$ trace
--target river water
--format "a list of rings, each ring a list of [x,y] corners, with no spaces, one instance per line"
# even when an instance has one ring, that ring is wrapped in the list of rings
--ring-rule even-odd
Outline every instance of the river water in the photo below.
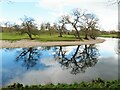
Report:
[[[43,47],[23,48],[4,48],[0,49],[0,54],[2,58],[0,61],[1,62],[0,73],[1,78],[0,86],[5,86],[11,84],[15,82],[21,83],[25,85],[42,84],[46,84],[51,83],[55,84],[60,83],[66,83],[70,84],[70,83],[86,81],[90,81],[99,77],[105,80],[117,80],[118,78],[118,54],[119,52],[117,44],[118,43],[118,39],[112,38],[104,38],[106,41],[102,43],[94,45],[88,45],[68,46],[61,46]]]

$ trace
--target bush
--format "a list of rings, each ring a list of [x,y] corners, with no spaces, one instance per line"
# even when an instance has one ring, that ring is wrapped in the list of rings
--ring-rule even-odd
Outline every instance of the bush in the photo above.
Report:
[[[52,83],[44,85],[35,85],[27,86],[29,85],[23,86],[23,84],[17,83],[12,84],[14,85],[10,85],[4,88],[1,89],[4,90],[11,90],[9,89],[13,90],[17,90],[15,89],[19,90],[23,90],[30,89],[28,90],[32,89],[31,90],[43,88],[53,88],[57,90],[59,88],[108,88],[112,89],[111,88],[113,89],[111,90],[116,89],[120,88],[120,81],[115,80],[111,81],[105,81],[100,78],[97,79],[90,82],[85,82],[70,84],[62,84],[58,83],[57,85],[52,84]]]

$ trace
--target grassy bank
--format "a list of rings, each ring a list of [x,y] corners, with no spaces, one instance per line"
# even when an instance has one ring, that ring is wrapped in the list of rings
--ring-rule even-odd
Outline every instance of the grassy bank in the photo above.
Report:
[[[75,41],[79,39],[76,39],[74,35],[63,35],[63,37],[59,37],[58,38],[59,34],[51,34],[53,35],[47,34],[42,34],[34,36],[33,37],[33,38],[39,41],[44,41],[42,42],[47,41]],[[2,37],[0,39],[3,40],[7,40],[14,41],[24,39],[29,39],[28,35],[26,34],[22,34],[22,35],[15,33],[0,33],[0,37]],[[100,35],[100,37],[114,38],[115,38],[119,37],[115,34],[109,34],[107,35]],[[84,36],[81,36],[81,38],[84,38]]]
[[[53,35],[45,34],[41,34],[39,35],[33,36],[33,38],[39,41],[74,41],[79,39],[76,39],[74,35],[63,35],[63,37],[59,37],[58,38],[59,34],[51,34]],[[2,36],[1,40],[7,40],[14,41],[24,39],[29,39],[28,35],[27,34],[19,35],[21,34],[11,33],[0,33],[1,38]],[[82,37],[83,37],[83,36],[82,35]]]
[[[99,78],[96,80],[94,80],[90,82],[85,82],[70,84],[62,84],[58,83],[57,85],[52,84],[52,83],[44,85],[35,85],[27,86],[29,85],[23,86],[24,85],[17,83],[12,84],[14,85],[10,85],[4,88],[1,89],[4,90],[9,90],[7,89],[15,90],[13,89],[18,90],[31,90],[29,89],[34,90],[32,89],[36,90],[34,89],[50,88],[53,88],[55,90],[56,88],[56,90],[60,88],[112,88],[112,90],[115,89],[116,90],[120,88],[120,82],[116,80],[109,81],[105,81]]]
[[[3,38],[0,38],[0,39],[5,40],[9,40],[14,41],[24,39],[29,37],[25,34],[21,35],[14,33],[0,33],[0,36]]]

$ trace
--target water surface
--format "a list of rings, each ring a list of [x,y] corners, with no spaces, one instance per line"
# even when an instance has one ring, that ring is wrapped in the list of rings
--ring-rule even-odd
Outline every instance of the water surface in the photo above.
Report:
[[[43,47],[23,48],[6,48],[0,49],[0,53],[2,53],[2,59],[0,60],[2,63],[2,67],[0,67],[0,72],[2,76],[2,79],[0,85],[4,85],[3,86],[16,82],[29,85],[34,84],[44,84],[51,83],[55,84],[60,83],[71,83],[85,81],[90,81],[99,77],[105,80],[111,80],[118,79],[118,54],[117,43],[118,39],[106,38],[105,37],[106,41],[104,43],[93,45],[88,45],[68,46],[61,46]]]

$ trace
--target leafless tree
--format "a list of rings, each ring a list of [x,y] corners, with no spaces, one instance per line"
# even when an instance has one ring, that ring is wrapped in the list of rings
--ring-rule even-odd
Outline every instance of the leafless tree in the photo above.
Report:
[[[17,24],[15,24],[14,23],[13,28],[15,31],[16,32],[18,32],[19,33],[21,29],[21,26]]]
[[[37,32],[37,28],[35,23],[34,22],[35,20],[34,19],[30,17],[24,16],[25,17],[21,19],[22,23],[22,29],[24,30],[20,30],[23,32],[21,33],[26,33],[32,41],[32,38],[33,40],[32,35],[36,34],[35,33],[35,29]]]
[[[40,30],[44,31],[46,27],[45,23],[41,23],[40,28]]]
[[[97,19],[96,15],[88,13],[87,13],[83,15],[81,23],[82,23],[82,26],[80,27],[82,27],[85,34],[85,39],[88,39],[88,35],[91,31],[91,33],[90,37],[94,39],[95,39],[94,35],[95,37],[94,33],[96,32],[93,32],[94,30],[98,28],[98,17]]]
[[[13,24],[9,21],[8,21],[4,23],[5,27],[6,27],[7,31],[12,32],[12,28]]]
[[[65,32],[66,28],[65,26],[66,22],[60,18],[59,22],[58,23],[54,23],[55,25],[54,26],[57,30],[59,33],[59,37],[62,37],[63,33]]]
[[[72,27],[76,30],[77,38],[80,39],[81,39],[79,31],[81,26],[81,17],[84,15],[84,11],[83,11],[79,9],[74,9],[71,16],[69,15],[64,15],[61,17],[61,21],[65,23],[65,24],[69,24],[73,26]]]
[[[71,16],[69,15],[63,15],[61,18],[61,22],[64,24],[68,24],[72,25],[72,26],[76,32],[78,40],[79,39],[81,39],[80,34],[80,30],[83,30],[85,34],[85,39],[88,39],[88,35],[89,31],[95,30],[97,28],[98,24],[98,19],[95,14],[87,13],[87,11],[85,10],[78,9],[74,9]],[[91,38],[95,38],[94,39],[96,38],[92,36],[92,35],[91,33]]]
[[[45,25],[46,28],[49,32],[51,37],[51,32],[52,34],[51,29],[51,25],[48,21]]]

